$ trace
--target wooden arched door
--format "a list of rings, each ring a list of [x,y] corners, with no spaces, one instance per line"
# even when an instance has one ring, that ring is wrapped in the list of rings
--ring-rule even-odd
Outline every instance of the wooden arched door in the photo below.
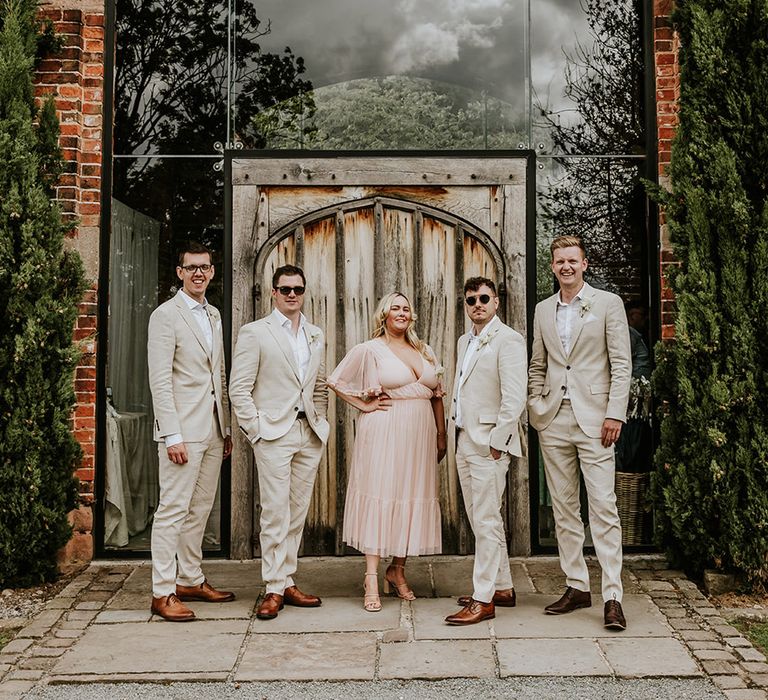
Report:
[[[397,289],[408,295],[416,309],[418,334],[432,346],[445,368],[444,385],[450,393],[454,375],[456,343],[468,326],[463,306],[463,282],[468,276],[483,275],[499,281],[500,316],[514,327],[525,333],[524,197],[515,202],[516,185],[405,185],[397,180],[391,185],[356,184],[332,187],[317,183],[317,170],[310,169],[312,182],[300,187],[281,185],[251,187],[249,167],[244,167],[239,185],[233,170],[233,338],[242,324],[271,312],[271,276],[277,266],[290,263],[303,267],[308,281],[303,313],[326,331],[326,366],[330,372],[352,346],[369,338],[371,314],[382,295]],[[333,429],[319,470],[303,543],[303,554],[345,554],[341,531],[348,467],[355,430],[355,411],[331,395],[328,418]],[[233,460],[233,556],[258,555],[259,502],[249,446],[244,441]],[[472,540],[463,507],[451,443],[448,456],[440,466],[444,553],[471,552]],[[526,550],[529,541],[527,510],[527,466],[524,461],[510,470],[510,493],[507,522],[508,534]],[[336,167],[325,179],[336,181],[345,177]],[[251,243],[236,239],[247,230]],[[263,180],[262,159],[255,174]],[[306,170],[293,171],[295,177],[306,177]],[[522,213],[508,210],[519,204]],[[522,231],[513,230],[518,218]],[[526,479],[517,478],[521,466]]]

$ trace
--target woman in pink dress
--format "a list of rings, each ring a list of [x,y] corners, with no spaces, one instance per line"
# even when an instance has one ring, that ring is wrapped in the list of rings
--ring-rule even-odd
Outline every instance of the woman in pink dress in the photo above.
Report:
[[[352,348],[328,379],[328,385],[345,401],[360,410],[345,505],[343,540],[364,553],[366,562],[364,609],[371,612],[381,610],[377,572],[381,556],[393,556],[385,574],[384,590],[409,601],[416,598],[405,580],[404,569],[407,555],[432,554],[441,552],[441,523],[438,490],[437,464],[446,452],[446,431],[439,375],[442,371],[431,349],[417,337],[414,328],[415,317],[405,295],[394,291],[383,298],[374,313],[372,339]]]

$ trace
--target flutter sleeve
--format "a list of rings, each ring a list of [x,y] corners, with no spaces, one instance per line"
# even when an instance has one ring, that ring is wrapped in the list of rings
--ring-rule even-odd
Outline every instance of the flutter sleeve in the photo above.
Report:
[[[327,382],[328,386],[335,391],[342,394],[366,399],[372,397],[380,395],[382,391],[375,354],[363,343],[352,348],[328,377]]]
[[[433,365],[437,382],[436,386],[433,390],[433,398],[443,398],[446,394],[443,388],[443,380],[445,373],[445,369],[438,361],[434,352],[428,344],[426,347],[428,358]]]

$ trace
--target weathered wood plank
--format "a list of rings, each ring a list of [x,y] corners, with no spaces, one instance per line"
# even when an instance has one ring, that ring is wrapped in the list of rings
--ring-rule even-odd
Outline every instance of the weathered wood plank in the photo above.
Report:
[[[497,184],[501,182],[524,182],[526,173],[526,158],[519,156],[492,158],[461,157],[456,155],[420,157],[408,156],[313,158],[311,152],[297,157],[235,158],[232,162],[232,172],[233,182],[237,187],[252,184],[261,185],[310,185],[314,186],[353,185],[412,185],[419,183],[426,185],[465,185],[480,186]]]

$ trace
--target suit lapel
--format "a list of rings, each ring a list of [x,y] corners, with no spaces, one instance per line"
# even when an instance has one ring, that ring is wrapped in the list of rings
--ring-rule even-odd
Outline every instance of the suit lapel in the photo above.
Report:
[[[212,344],[213,348],[212,353],[212,363],[214,367],[218,366],[220,360],[220,356],[223,350],[222,343],[222,338],[219,332],[220,321],[220,317],[217,312],[213,311],[209,304],[206,308],[209,321],[212,331]]]
[[[582,292],[581,300],[579,303],[579,311],[572,331],[569,356],[573,351],[576,345],[584,325],[588,313],[587,308],[591,308],[594,303],[594,291],[590,286],[585,283]]]
[[[320,364],[324,351],[322,344],[317,344],[317,347],[313,347],[313,343],[309,341],[310,337],[319,334],[319,329],[307,323],[305,326],[305,332],[307,337],[307,341],[309,346],[310,356],[306,374],[304,379],[305,385],[310,378],[314,377]]]
[[[179,298],[178,293],[174,300],[182,318],[190,329],[203,350],[210,361],[212,361],[212,355],[199,324],[193,314],[191,310],[183,299]]]
[[[297,379],[300,381],[298,368],[296,364],[292,348],[283,328],[276,323],[273,318],[268,318],[267,323],[268,328],[273,337],[282,351]]]
[[[456,373],[454,379],[454,397],[458,389],[463,378],[461,375],[461,370],[463,366],[464,358],[469,342],[469,335],[465,334],[459,338],[458,352]]]

